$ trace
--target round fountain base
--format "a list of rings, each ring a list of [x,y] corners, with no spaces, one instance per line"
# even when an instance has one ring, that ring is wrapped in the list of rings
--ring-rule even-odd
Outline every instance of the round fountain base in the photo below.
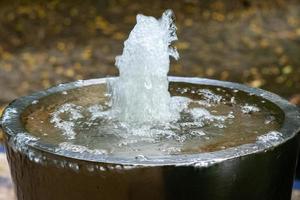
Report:
[[[198,152],[142,157],[138,155],[134,157],[96,154],[92,152],[76,148],[59,151],[53,144],[42,139],[37,139],[36,135],[29,133],[24,124],[24,115],[33,110],[33,106],[52,95],[83,87],[87,87],[103,83],[108,79],[101,79],[77,82],[63,85],[16,100],[5,110],[2,120],[2,126],[5,133],[6,145],[8,158],[17,196],[21,200],[80,200],[84,199],[89,200],[99,199],[104,200],[168,200],[190,200],[194,199],[209,200],[238,200],[242,199],[249,200],[257,199],[266,200],[290,200],[299,145],[297,133],[299,133],[299,112],[293,105],[273,94],[262,90],[250,88],[239,84],[204,79],[171,77],[171,84],[179,84],[214,87],[242,92],[248,94],[250,98],[257,98],[267,102],[265,107],[279,111],[278,121],[280,125],[277,131],[280,135],[279,140],[274,134],[266,141],[255,140],[251,142],[239,143],[222,150],[216,145],[205,152],[204,150]]]

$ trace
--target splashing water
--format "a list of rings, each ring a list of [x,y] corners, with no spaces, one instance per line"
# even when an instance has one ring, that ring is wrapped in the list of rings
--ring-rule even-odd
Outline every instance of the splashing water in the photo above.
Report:
[[[26,129],[34,136],[39,139],[55,146],[54,152],[90,153],[96,155],[138,156],[138,159],[145,159],[141,155],[147,156],[177,154],[184,154],[215,151],[254,142],[261,146],[268,146],[281,140],[280,134],[274,134],[280,124],[280,112],[275,109],[267,102],[263,101],[258,97],[249,98],[249,95],[240,91],[236,93],[229,89],[222,89],[205,85],[199,85],[170,82],[171,109],[180,114],[178,120],[165,123],[149,123],[137,125],[121,121],[116,116],[112,115],[112,109],[109,96],[104,95],[107,91],[107,83],[100,84],[68,90],[68,95],[58,93],[42,99],[36,104],[32,104],[23,116]],[[251,105],[251,112],[245,112],[245,108],[249,108]]]
[[[63,102],[59,103],[60,98],[54,98],[56,106],[52,106],[45,112],[41,109],[30,116],[26,127],[33,132],[55,144],[59,144],[56,151],[91,152],[95,154],[136,155],[142,154],[149,155],[176,154],[180,153],[201,152],[218,150],[244,143],[255,141],[255,138],[263,133],[272,131],[277,127],[276,120],[272,113],[266,110],[262,106],[256,107],[256,101],[245,103],[239,99],[239,91],[233,91],[217,88],[213,90],[209,87],[190,85],[170,83],[170,88],[167,75],[170,67],[170,56],[179,59],[178,51],[170,46],[172,41],[177,40],[174,16],[172,10],[166,10],[160,19],[137,14],[137,23],[124,44],[123,54],[115,58],[120,74],[118,78],[108,79],[108,82],[93,89],[80,89],[81,96],[76,91],[73,95],[71,90],[66,93],[62,93]],[[81,97],[77,100],[72,101],[72,95]],[[237,130],[245,130],[244,136]],[[34,120],[40,117],[44,116],[44,120]],[[264,141],[264,138],[258,138],[258,141]],[[259,122],[265,126],[258,126]],[[35,106],[42,104],[38,102]],[[49,128],[53,125],[55,129]],[[48,100],[47,104],[52,101]]]
[[[168,82],[167,75],[170,63],[169,57],[179,58],[178,52],[170,45],[172,41],[177,40],[176,31],[176,27],[174,23],[174,16],[172,10],[166,10],[160,19],[157,19],[139,14],[136,18],[137,23],[131,32],[128,39],[125,41],[124,46],[123,55],[116,57],[116,64],[119,70],[120,76],[112,85],[112,98],[113,108],[117,113],[118,118],[122,121],[138,123],[159,122],[167,122],[178,117],[178,113],[172,112],[170,104],[171,98],[168,89]]]

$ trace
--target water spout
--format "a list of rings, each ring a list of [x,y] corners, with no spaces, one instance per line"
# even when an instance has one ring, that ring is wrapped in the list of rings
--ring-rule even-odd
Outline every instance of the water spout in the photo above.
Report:
[[[170,10],[166,10],[160,19],[157,19],[139,14],[136,18],[137,23],[131,32],[128,39],[124,43],[124,47],[122,55],[116,57],[116,66],[118,67],[120,76],[112,85],[112,96],[113,110],[117,112],[118,119],[122,121],[138,123],[159,122],[167,122],[175,118],[176,114],[171,114],[170,101],[170,95],[168,91],[168,87],[169,83],[167,77],[170,65],[170,55],[178,60],[179,56],[177,50],[170,46],[173,40],[177,40],[176,29],[174,22],[174,13]]]

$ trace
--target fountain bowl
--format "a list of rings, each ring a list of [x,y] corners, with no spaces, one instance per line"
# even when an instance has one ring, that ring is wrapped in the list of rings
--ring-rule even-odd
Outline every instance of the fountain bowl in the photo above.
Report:
[[[96,79],[63,84],[13,101],[4,111],[1,122],[1,126],[5,134],[5,145],[16,194],[18,200],[93,200],[97,199],[102,200],[189,200],[197,199],[206,200],[251,200],[255,199],[268,200],[290,200],[299,147],[300,113],[297,107],[275,94],[262,90],[235,83],[206,79],[178,77],[169,77],[170,84],[179,83],[217,87],[233,90],[238,90],[269,102],[281,112],[282,122],[278,131],[283,135],[280,142],[264,144],[256,143],[245,144],[222,150],[189,154],[170,155],[145,159],[137,159],[122,157],[94,155],[88,152],[53,152],[51,144],[37,140],[30,135],[25,128],[21,118],[23,112],[34,102],[51,95],[78,88],[105,83],[109,78]]]

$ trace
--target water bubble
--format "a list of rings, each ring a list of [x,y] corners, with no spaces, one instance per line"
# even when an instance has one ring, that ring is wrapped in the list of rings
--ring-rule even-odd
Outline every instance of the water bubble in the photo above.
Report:
[[[255,112],[259,112],[260,110],[260,108],[256,107],[258,106],[246,104],[242,106],[241,107],[241,111],[245,114],[250,114]]]
[[[198,95],[202,96],[204,100],[205,100],[209,103],[219,104],[221,102],[222,98],[222,96],[214,94],[213,92],[207,89],[200,89],[197,91]]]
[[[82,107],[74,104],[66,103],[59,107],[56,111],[52,113],[52,117],[50,121],[50,122],[54,124],[54,126],[62,130],[64,135],[71,139],[75,138],[76,134],[74,130],[73,129],[75,125],[74,120],[80,119],[84,117],[83,116],[81,113],[81,111]],[[66,120],[64,120],[61,116],[62,114],[66,114],[68,115],[68,119]]]
[[[34,100],[34,102],[33,100],[31,104],[33,104],[33,105],[38,103],[40,101],[38,100]]]
[[[79,165],[76,163],[69,162],[68,165],[69,168],[75,171],[79,171]]]
[[[97,168],[101,171],[107,171],[105,167],[104,166],[100,166]]]
[[[236,104],[236,102],[235,97],[231,97],[230,102],[230,103],[235,104]]]
[[[277,131],[272,131],[264,135],[262,135],[258,137],[257,138],[257,143],[264,144],[262,145],[269,146],[273,146],[277,144],[278,144],[284,140],[283,137],[282,133],[281,133]]]
[[[69,142],[63,142],[59,144],[59,148],[58,146],[55,151],[58,152],[68,151],[82,154],[84,153],[88,153],[98,155],[106,155],[107,153],[107,151],[103,149],[89,149],[88,147],[80,145],[72,144]]]
[[[90,113],[92,117],[91,116],[91,120],[96,120],[94,119],[105,117],[109,115],[109,114],[108,110],[106,113],[104,110],[103,106],[101,105],[93,105],[87,108],[87,109]]]
[[[264,124],[268,125],[269,124],[275,121],[276,118],[274,116],[270,115],[269,115],[267,116],[266,117],[266,118],[264,122]]]

